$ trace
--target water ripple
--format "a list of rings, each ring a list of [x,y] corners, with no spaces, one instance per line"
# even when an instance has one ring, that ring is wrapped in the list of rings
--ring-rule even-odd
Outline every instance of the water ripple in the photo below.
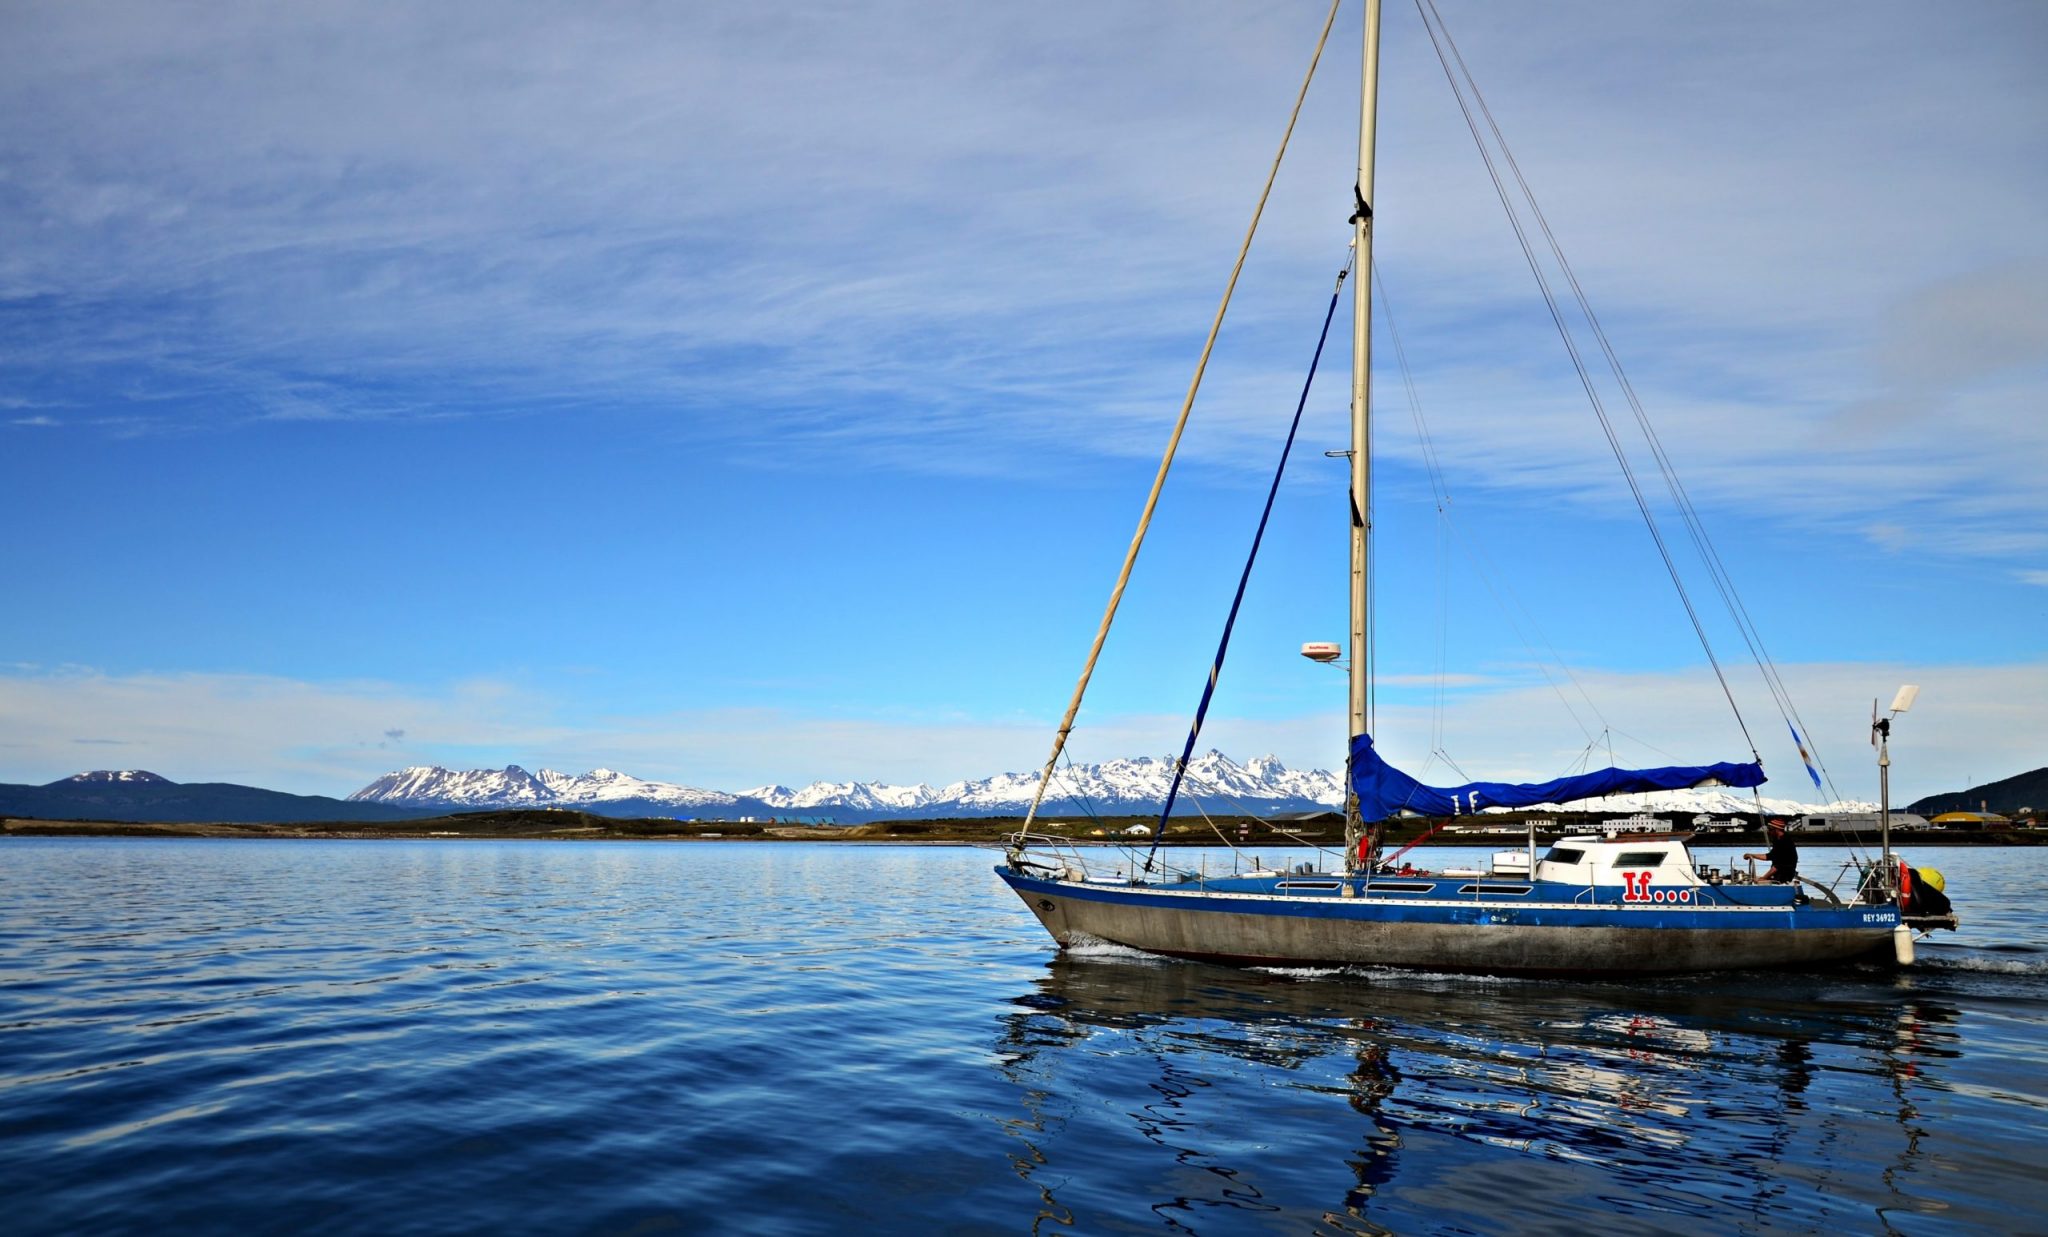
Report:
[[[837,1233],[852,1231],[1303,1232],[1514,1231],[1961,1231],[2047,1228],[2029,1148],[2048,1126],[2043,925],[2005,908],[1913,970],[1585,984],[1341,970],[1222,971],[1102,947],[1059,956],[974,850],[731,844],[216,842],[36,839],[0,849],[0,1175],[12,1232],[407,1232],[483,1231]],[[2016,892],[2045,873],[1961,855],[1940,861],[1958,892],[2007,878]]]

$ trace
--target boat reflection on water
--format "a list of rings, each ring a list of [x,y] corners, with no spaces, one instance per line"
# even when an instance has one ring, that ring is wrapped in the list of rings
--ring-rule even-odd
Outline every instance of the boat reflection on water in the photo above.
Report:
[[[1242,1228],[1256,1211],[1290,1231],[1375,1232],[1450,1227],[1559,1227],[1594,1209],[1648,1228],[1696,1226],[1702,1219],[1813,1223],[1924,1209],[1904,1190],[1922,1142],[1913,1096],[1955,1052],[1956,1008],[1887,979],[1755,976],[1660,983],[1492,981],[1393,973],[1280,974],[1140,959],[1061,955],[1003,1019],[997,1050],[1025,1113],[1009,1125],[1023,1146],[1014,1166],[1041,1191],[1043,1221],[1095,1232],[1125,1227]]]

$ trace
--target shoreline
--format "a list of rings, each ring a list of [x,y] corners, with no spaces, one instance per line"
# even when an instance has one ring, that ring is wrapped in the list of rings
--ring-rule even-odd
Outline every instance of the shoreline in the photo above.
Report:
[[[998,845],[1021,824],[1020,818],[924,821],[883,821],[853,826],[784,825],[749,822],[685,822],[668,819],[613,818],[550,810],[469,813],[388,823],[351,821],[277,824],[245,822],[148,822],[0,817],[0,837],[121,837],[138,838],[462,841],[489,840],[657,842],[821,842],[874,845]],[[1229,846],[1266,849],[1337,849],[1342,839],[1317,830],[1279,830],[1262,821],[1240,830],[1233,821],[1234,842],[1216,831],[1191,828],[1161,840],[1160,849]],[[2048,846],[2048,829],[1970,831],[1917,829],[1893,832],[1893,845]],[[1422,843],[1432,846],[1512,850],[1527,846],[1527,835],[1438,832]],[[1801,848],[1871,847],[1880,843],[1875,833],[1795,833]],[[1758,832],[1691,834],[1693,845],[1762,845],[1766,839]],[[1067,845],[1095,848],[1149,845],[1149,839],[1082,835],[1062,838]],[[1388,831],[1382,846],[1401,846],[1423,841],[1425,824]],[[1600,831],[1591,823],[1559,829],[1538,842],[1575,832]]]

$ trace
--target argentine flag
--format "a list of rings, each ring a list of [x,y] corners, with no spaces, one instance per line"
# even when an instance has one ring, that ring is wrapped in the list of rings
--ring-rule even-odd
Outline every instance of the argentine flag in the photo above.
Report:
[[[1798,734],[1797,729],[1788,721],[1788,730],[1790,730],[1800,757],[1817,791],[1822,788],[1822,780],[1810,756],[1806,746]]]

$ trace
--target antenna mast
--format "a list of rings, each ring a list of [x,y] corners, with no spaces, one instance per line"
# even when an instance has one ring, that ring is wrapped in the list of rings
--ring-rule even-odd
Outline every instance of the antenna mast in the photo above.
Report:
[[[1896,897],[1896,867],[1890,843],[1890,819],[1888,777],[1889,768],[1888,741],[1893,719],[1909,710],[1916,698],[1919,689],[1917,685],[1904,685],[1899,689],[1891,705],[1889,716],[1879,718],[1876,701],[1873,701],[1872,743],[1878,750],[1881,802],[1880,817],[1885,881]]]

